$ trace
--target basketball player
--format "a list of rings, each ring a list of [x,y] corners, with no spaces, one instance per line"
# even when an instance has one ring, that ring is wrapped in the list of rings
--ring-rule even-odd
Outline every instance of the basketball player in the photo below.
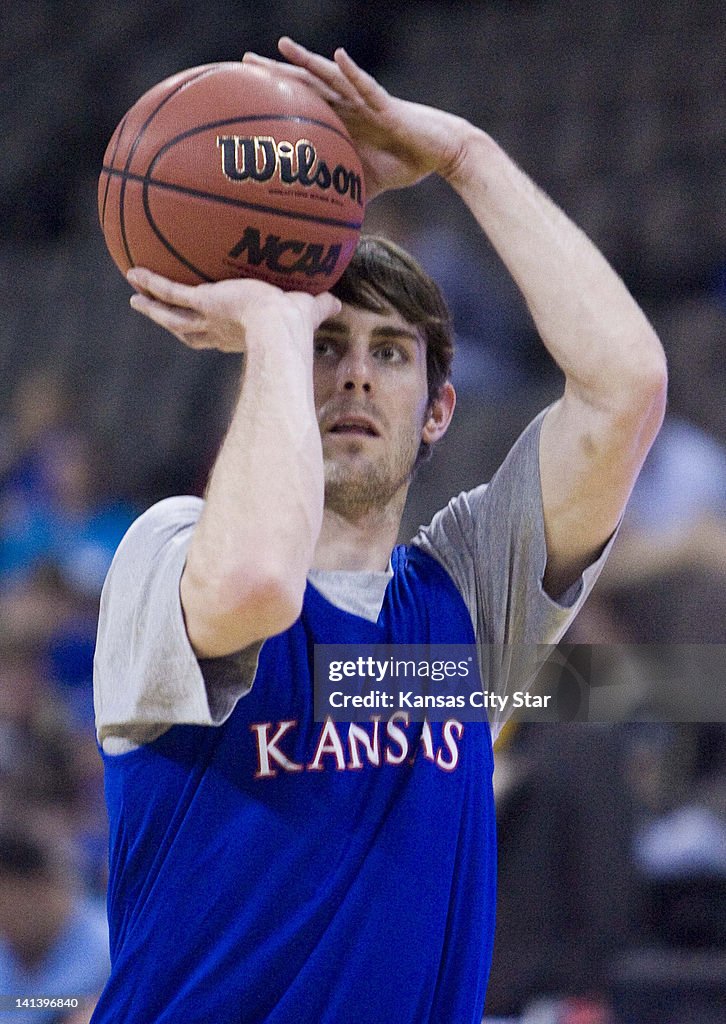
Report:
[[[404,713],[359,725],[313,721],[313,645],[323,643],[478,643],[556,642],[596,578],[631,488],[663,416],[666,378],[663,350],[643,314],[595,247],[518,169],[487,134],[452,115],[392,97],[339,49],[331,62],[285,39],[279,44],[292,76],[310,83],[345,120],[361,155],[371,196],[437,173],[459,193],[519,285],[546,347],[567,376],[563,397],[530,424],[490,484],[454,499],[409,545],[393,549],[415,462],[446,432],[454,409],[448,317],[435,286],[406,255],[383,241],[365,241],[332,296],[289,293],[250,279],[187,288],[138,269],[130,272],[134,307],[192,347],[244,353],[246,366],[236,406],[204,500],[176,497],[157,504],[134,524],[117,553],[103,595],[96,664],[97,729],[104,757],[111,830],[110,919],[113,972],[93,1019],[98,1024],[233,1024],[479,1024],[493,936],[496,861],[490,727],[472,722],[414,723]],[[504,664],[482,654],[483,686],[500,690],[509,685]]]

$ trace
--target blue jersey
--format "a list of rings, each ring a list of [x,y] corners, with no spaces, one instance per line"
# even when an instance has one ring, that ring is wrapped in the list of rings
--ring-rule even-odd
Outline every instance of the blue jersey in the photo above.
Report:
[[[221,726],[176,725],[152,742],[124,754],[104,756],[110,835],[109,911],[112,973],[93,1018],[94,1024],[436,1024],[480,1024],[494,931],[496,855],[490,732],[486,723],[413,723],[400,711],[393,719],[355,725],[313,721],[313,649],[318,643],[474,643],[470,614],[446,570],[419,547],[397,547],[392,558],[393,573],[376,624],[339,609],[308,583],[300,618],[288,631],[264,642],[253,687]]]

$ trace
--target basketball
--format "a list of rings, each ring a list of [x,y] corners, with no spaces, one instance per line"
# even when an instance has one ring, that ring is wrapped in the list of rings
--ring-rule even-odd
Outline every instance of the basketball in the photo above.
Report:
[[[106,149],[98,189],[99,218],[109,252],[122,272],[140,265],[181,283],[194,284],[238,277],[253,277],[284,288],[317,294],[330,288],[340,278],[356,247],[365,208],[365,185],[360,161],[343,122],[311,88],[275,72],[241,63],[223,62],[189,69],[160,82],[141,97],[119,123]]]

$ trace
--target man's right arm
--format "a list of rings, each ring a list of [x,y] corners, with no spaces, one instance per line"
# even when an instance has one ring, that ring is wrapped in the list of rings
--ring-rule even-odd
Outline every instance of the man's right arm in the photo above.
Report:
[[[289,627],[299,614],[306,581],[323,515],[323,473],[320,436],[314,407],[312,383],[313,333],[321,321],[337,313],[340,304],[332,296],[285,292],[257,281],[227,281],[192,287],[177,284],[138,268],[130,273],[129,281],[140,292],[132,298],[132,306],[191,347],[243,353],[245,362],[241,389],[228,431],[210,477],[204,509],[192,535],[180,588],[187,633],[199,659],[228,655]]]

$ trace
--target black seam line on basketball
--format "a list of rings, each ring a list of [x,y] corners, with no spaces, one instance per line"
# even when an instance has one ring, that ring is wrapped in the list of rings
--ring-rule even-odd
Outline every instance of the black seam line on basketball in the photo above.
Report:
[[[358,230],[362,227],[362,221],[344,221],[339,219],[320,217],[315,215],[282,210],[278,208],[249,202],[231,197],[227,197],[212,193],[127,172],[104,166],[103,171],[110,175],[121,176],[128,180],[137,182],[146,187],[153,186],[169,191],[175,191],[182,194],[260,213],[270,214],[289,219],[311,222],[323,225]]]
[[[149,205],[148,194],[148,184],[145,182],[142,189],[142,201],[147,221],[153,231],[161,243],[173,257],[188,269],[199,276],[203,281],[211,283],[215,280],[206,274],[193,264],[174,247],[160,230],[154,218]]]
[[[185,79],[174,89],[165,95],[140,128],[130,148],[124,169],[127,173],[142,136],[153,119],[166,103],[170,101],[172,97],[178,94],[187,85],[211,73],[218,68],[218,63],[205,67],[196,75]],[[125,198],[126,178],[124,178],[121,185],[119,200],[119,217],[122,240],[128,262],[133,268],[135,264],[131,254],[126,232],[124,212]]]
[[[128,112],[122,120],[119,126],[115,145],[111,156],[110,163],[113,166],[125,125],[128,118]],[[107,177],[102,206],[101,217],[101,222],[102,230],[105,230],[105,219],[109,188],[110,188],[110,177]]]
[[[185,139],[191,136],[211,129],[215,129],[234,124],[244,124],[249,122],[270,121],[283,121],[315,126],[325,128],[340,137],[353,148],[349,136],[343,131],[324,121],[299,115],[271,114],[256,114],[258,115],[237,116],[199,125],[189,129],[165,143],[152,158],[146,173],[150,174],[155,163],[166,151]]]

